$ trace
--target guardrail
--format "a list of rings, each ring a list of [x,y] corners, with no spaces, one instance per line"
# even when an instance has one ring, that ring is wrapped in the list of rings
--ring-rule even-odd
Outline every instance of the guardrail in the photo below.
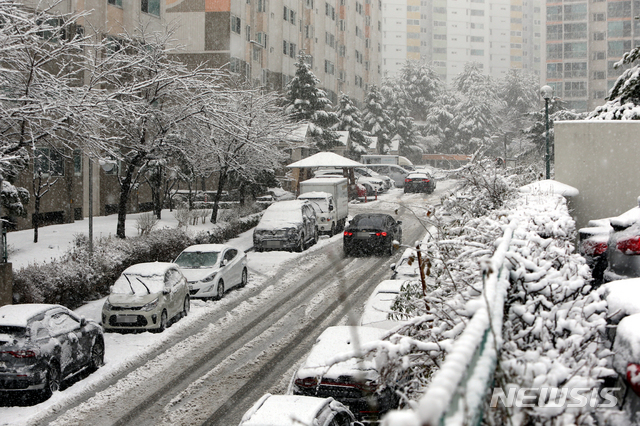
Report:
[[[483,404],[488,389],[492,384],[498,356],[502,343],[502,330],[504,303],[509,283],[509,272],[505,264],[505,258],[510,245],[515,225],[513,221],[505,230],[493,256],[483,267],[484,290],[482,296],[486,303],[476,311],[463,332],[455,342],[440,368],[434,375],[425,395],[420,399],[417,414],[421,425],[436,426],[469,425],[480,424],[483,414]]]

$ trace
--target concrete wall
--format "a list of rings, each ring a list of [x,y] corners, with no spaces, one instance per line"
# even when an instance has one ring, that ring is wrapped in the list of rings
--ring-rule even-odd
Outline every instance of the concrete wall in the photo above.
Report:
[[[588,220],[616,216],[638,205],[637,199],[640,194],[640,121],[564,121],[554,123],[555,137],[555,180],[577,188],[581,193],[569,201],[577,228],[585,227]]]

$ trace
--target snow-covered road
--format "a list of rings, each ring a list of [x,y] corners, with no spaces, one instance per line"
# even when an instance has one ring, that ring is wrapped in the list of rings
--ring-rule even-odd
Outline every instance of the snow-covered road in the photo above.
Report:
[[[323,237],[317,245],[300,254],[283,252],[249,253],[250,279],[246,288],[229,292],[222,301],[212,302],[193,301],[192,313],[161,334],[123,334],[111,333],[106,335],[106,365],[97,372],[73,384],[47,401],[32,407],[0,407],[2,424],[53,424],[58,425],[83,424],[205,424],[228,425],[237,424],[242,413],[266,391],[284,393],[297,363],[326,326],[339,323],[357,322],[363,302],[378,282],[389,277],[389,266],[401,253],[391,258],[383,257],[343,258],[341,235],[330,238]],[[399,209],[406,243],[421,239],[424,232],[412,213],[404,211],[403,205],[413,210],[424,207],[426,195],[404,195],[397,188],[374,203],[351,205],[351,214],[366,210],[394,212]],[[89,318],[98,319],[102,301],[95,301],[78,310]],[[246,233],[233,243],[243,248],[250,243],[250,233]],[[434,204],[445,185],[428,199]]]

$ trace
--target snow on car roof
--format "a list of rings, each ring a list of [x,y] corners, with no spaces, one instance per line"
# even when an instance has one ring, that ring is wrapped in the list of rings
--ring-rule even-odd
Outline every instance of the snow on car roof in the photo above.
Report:
[[[298,196],[299,199],[322,199],[326,198],[331,197],[331,194],[326,192],[318,191],[313,191],[311,192],[307,192],[303,193]]]
[[[613,363],[613,367],[619,374],[626,375],[626,371],[628,363],[640,363],[640,314],[635,314],[626,317],[621,320],[617,327],[615,341],[613,347],[614,356]]]
[[[618,216],[610,218],[610,224],[623,227],[628,227],[635,223],[640,223],[640,207],[635,207]]]
[[[255,405],[251,410],[246,413],[241,422],[241,426],[283,426],[312,425],[316,414],[325,406],[331,402],[331,399],[294,395],[264,395]]]
[[[374,293],[378,292],[379,293],[399,293],[402,286],[404,284],[408,281],[400,279],[392,279],[390,280],[384,280],[379,283],[374,290]]]
[[[338,180],[343,179],[346,183],[347,179],[347,178],[335,176],[336,177],[327,177],[324,176],[320,177],[315,177],[302,182],[310,182],[324,184],[331,184],[331,185],[335,184]]]
[[[386,330],[372,327],[354,326],[333,326],[326,329],[318,338],[306,359],[297,372],[298,377],[317,377],[322,376],[326,378],[338,379],[342,376],[352,376],[358,372],[368,371],[365,374],[367,379],[375,379],[377,375],[373,361],[351,358],[346,361],[334,363],[335,359],[357,354],[358,348],[353,344],[354,333],[357,334],[359,345],[364,345],[368,343],[381,340],[387,334]],[[330,368],[326,367],[333,364]]]
[[[5,326],[11,326],[26,327],[29,319],[54,307],[58,307],[60,305],[46,304],[20,304],[16,305],[7,305],[0,307],[0,325]]]
[[[271,205],[265,210],[261,219],[255,229],[258,230],[268,230],[290,228],[296,228],[303,220],[302,215],[301,206],[309,202],[305,200],[290,200],[277,202]]]
[[[410,172],[407,176],[407,178],[416,177],[422,177],[422,178],[426,177],[430,177],[430,175],[426,172]]]
[[[165,262],[147,262],[143,263],[135,264],[126,269],[123,273],[144,276],[164,275],[167,270],[172,267],[179,268],[175,263]]]
[[[193,245],[188,247],[183,250],[183,252],[220,252],[229,246],[222,244],[199,244]]]
[[[614,323],[626,316],[640,313],[640,278],[631,278],[610,282],[603,285],[604,293],[608,307],[608,314]]]
[[[360,326],[366,326],[380,328],[388,330],[397,326],[400,321],[389,319],[389,315],[392,311],[392,308],[398,293],[378,292],[372,294],[366,302],[360,322]]]

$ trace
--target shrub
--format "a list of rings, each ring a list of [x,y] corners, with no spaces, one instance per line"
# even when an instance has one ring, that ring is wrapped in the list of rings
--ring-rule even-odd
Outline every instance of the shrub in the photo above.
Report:
[[[157,224],[159,220],[152,212],[148,212],[139,216],[136,222],[136,227],[138,231],[139,235],[144,235],[149,233]]]

